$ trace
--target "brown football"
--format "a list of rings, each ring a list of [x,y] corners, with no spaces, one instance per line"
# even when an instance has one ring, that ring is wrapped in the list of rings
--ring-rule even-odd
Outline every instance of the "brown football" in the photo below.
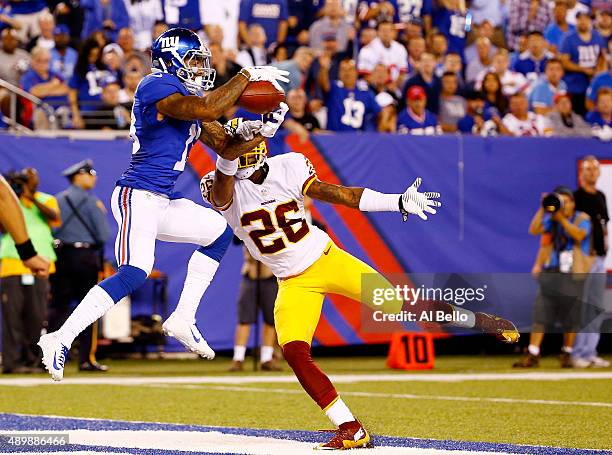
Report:
[[[255,81],[254,82],[250,82],[238,100],[238,105],[247,110],[254,113],[261,114],[270,112],[278,107],[280,103],[285,100],[285,93],[281,90],[277,89],[270,81]]]

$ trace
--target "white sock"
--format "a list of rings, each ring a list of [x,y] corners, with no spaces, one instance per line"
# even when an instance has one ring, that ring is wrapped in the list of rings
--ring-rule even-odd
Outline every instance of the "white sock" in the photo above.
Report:
[[[265,363],[270,361],[273,359],[274,347],[272,346],[262,346],[261,349],[260,355],[260,359],[261,363]]]
[[[85,329],[104,315],[114,305],[114,301],[104,289],[97,285],[91,289],[62,326],[56,333],[63,345],[69,348],[76,337]]]
[[[573,347],[569,346],[563,346],[561,350],[562,350],[562,352],[570,354],[573,352]]]
[[[246,350],[246,346],[235,345],[234,348],[233,360],[243,362],[245,358]]]
[[[325,411],[325,413],[335,426],[339,427],[342,423],[350,422],[356,420],[352,413],[340,397]]]
[[[464,315],[468,318],[464,321],[460,321],[454,322],[451,324],[457,327],[470,328],[474,328],[475,324],[476,324],[475,315],[472,311],[459,307],[452,305],[458,319]]]
[[[537,345],[530,344],[528,347],[528,352],[533,355],[537,357],[540,353],[540,347],[536,346]]]
[[[184,320],[193,324],[195,321],[196,312],[202,297],[212,280],[219,265],[217,261],[196,250],[192,255],[189,261],[187,274],[179,301],[174,312]]]

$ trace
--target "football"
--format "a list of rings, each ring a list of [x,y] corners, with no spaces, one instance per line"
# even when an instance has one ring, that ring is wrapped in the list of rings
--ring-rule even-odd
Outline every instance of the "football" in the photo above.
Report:
[[[270,112],[278,107],[281,102],[285,100],[285,95],[284,91],[280,90],[268,81],[253,81],[255,82],[250,82],[242,94],[238,101],[238,105],[247,110],[254,113],[261,114]]]

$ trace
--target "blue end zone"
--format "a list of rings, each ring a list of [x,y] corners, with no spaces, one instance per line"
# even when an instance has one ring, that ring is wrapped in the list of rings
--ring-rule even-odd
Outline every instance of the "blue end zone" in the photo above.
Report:
[[[329,434],[309,431],[253,429],[139,422],[34,416],[0,413],[0,430],[35,431],[55,431],[83,429],[97,431],[141,430],[148,431],[188,431],[207,432],[214,431],[227,434],[264,437],[315,443],[326,442],[329,438]],[[374,444],[380,446],[449,450],[503,452],[518,454],[557,455],[612,455],[612,451],[546,447],[478,442],[454,441],[378,436],[373,436]],[[172,450],[121,448],[86,446],[81,445],[70,445],[56,448],[44,447],[45,452],[71,452],[76,451],[126,453],[160,455],[197,453]],[[21,447],[17,448],[0,444],[0,450],[4,452],[40,452],[42,447]]]

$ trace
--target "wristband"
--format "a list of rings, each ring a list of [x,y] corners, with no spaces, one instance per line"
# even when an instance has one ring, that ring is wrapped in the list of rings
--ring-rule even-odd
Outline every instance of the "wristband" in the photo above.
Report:
[[[20,258],[22,261],[26,261],[31,258],[37,255],[37,253],[30,239],[20,244],[15,245]]]
[[[400,203],[401,195],[397,194],[387,194],[374,191],[368,188],[365,188],[362,194],[359,204],[359,210],[366,212],[376,212],[381,211],[396,212],[400,211]]]
[[[216,163],[216,167],[219,171],[228,176],[234,176],[238,169],[238,159],[232,160],[228,160],[218,156]]]

